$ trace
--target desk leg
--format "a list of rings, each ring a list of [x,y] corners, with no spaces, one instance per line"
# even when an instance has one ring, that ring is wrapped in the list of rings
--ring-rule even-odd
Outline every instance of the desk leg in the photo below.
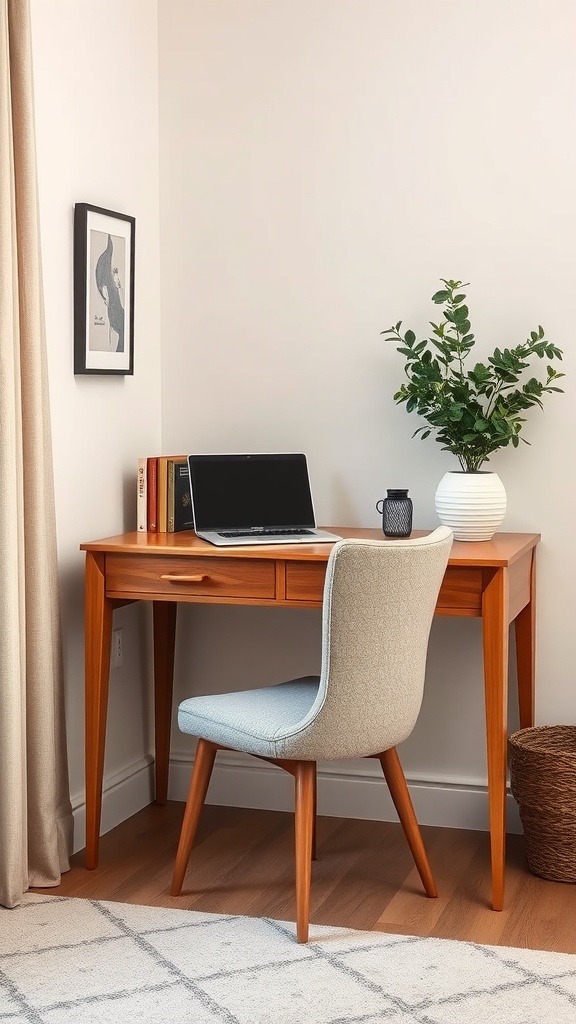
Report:
[[[502,568],[496,570],[484,590],[482,604],[487,753],[489,812],[492,879],[492,908],[499,911],[503,909],[505,864],[506,822],[507,723],[508,655],[509,651],[508,634],[508,572]]]
[[[97,868],[101,812],[103,775],[108,697],[110,654],[113,604],[105,597],[105,554],[87,552],[86,557],[85,590],[85,760],[86,812],[86,840],[85,863],[88,869]]]
[[[534,548],[532,555],[530,574],[530,600],[515,619],[516,656],[520,727],[525,728],[534,726],[535,710],[535,593],[536,553]]]
[[[170,744],[176,623],[177,603],[157,601],[153,603],[154,667],[155,719],[155,796],[158,804],[164,805],[167,800]]]

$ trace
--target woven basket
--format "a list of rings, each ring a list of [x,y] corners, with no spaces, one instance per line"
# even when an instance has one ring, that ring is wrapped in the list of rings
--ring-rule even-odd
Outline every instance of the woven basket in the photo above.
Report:
[[[518,804],[525,837],[528,866],[533,873],[551,880],[576,883],[576,726],[543,726],[518,730],[509,737],[509,755],[512,792]]]

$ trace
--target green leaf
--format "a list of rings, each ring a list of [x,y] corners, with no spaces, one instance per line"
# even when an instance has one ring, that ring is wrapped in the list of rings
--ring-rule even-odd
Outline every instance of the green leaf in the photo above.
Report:
[[[457,324],[460,324],[464,321],[468,321],[469,309],[464,305],[459,307],[454,310],[454,319]]]
[[[447,301],[450,297],[450,292],[446,290],[441,290],[432,295],[432,301],[436,304],[441,304]]]
[[[413,330],[408,330],[404,336],[404,340],[409,347],[413,345],[416,339]]]

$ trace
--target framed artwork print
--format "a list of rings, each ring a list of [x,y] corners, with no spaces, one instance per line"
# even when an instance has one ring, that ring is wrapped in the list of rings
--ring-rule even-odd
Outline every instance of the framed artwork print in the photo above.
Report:
[[[74,374],[113,374],[132,375],[134,358],[134,268],[135,218],[85,203],[77,203],[74,212]]]

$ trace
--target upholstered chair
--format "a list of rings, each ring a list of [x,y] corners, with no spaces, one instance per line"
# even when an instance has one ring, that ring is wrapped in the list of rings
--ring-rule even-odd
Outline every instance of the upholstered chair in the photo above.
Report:
[[[179,705],[178,723],[181,731],[199,738],[171,887],[172,896],[180,894],[217,749],[231,749],[255,755],[288,771],[295,779],[296,910],[298,943],[308,941],[311,861],[315,855],[316,767],[317,761],[375,756],[380,763],[427,896],[436,897],[437,893],[396,747],[411,734],[421,707],[430,629],[453,538],[451,530],[442,527],[418,539],[373,541],[356,539],[338,541],[330,553],[324,585],[321,674],[261,688],[188,698]]]

